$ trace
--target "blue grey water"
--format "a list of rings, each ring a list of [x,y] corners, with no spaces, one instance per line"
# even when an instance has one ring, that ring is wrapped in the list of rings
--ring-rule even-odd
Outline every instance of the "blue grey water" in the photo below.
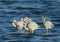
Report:
[[[0,42],[60,42],[60,0],[0,0]],[[39,30],[35,30],[34,34],[28,34],[30,35],[23,34],[22,35],[18,29],[13,27],[11,23],[12,23],[13,19],[16,19],[17,21],[21,18],[23,18],[24,17],[29,17],[30,18],[37,23],[40,27],[40,29]],[[48,18],[46,19],[53,22],[52,23],[56,26],[50,30],[51,32],[51,34],[49,35],[45,35],[46,30],[44,26],[43,27],[43,23],[41,17],[42,16],[44,15]]]

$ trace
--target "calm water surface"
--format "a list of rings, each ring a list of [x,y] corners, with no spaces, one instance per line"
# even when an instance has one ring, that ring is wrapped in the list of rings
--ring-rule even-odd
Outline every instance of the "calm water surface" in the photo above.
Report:
[[[60,42],[60,0],[0,0],[0,42]],[[40,25],[40,29],[35,31],[35,33],[34,34],[24,35],[20,33],[20,31],[13,27],[12,24],[11,25],[13,19],[16,19],[17,21],[21,18],[24,18],[22,17],[28,17],[32,19],[32,20],[36,22]],[[45,35],[43,34],[47,31],[46,30],[43,25],[42,22],[41,16],[43,16],[43,15],[47,16],[47,20],[48,20],[52,21],[55,26],[52,30],[51,28],[51,34],[49,35]]]

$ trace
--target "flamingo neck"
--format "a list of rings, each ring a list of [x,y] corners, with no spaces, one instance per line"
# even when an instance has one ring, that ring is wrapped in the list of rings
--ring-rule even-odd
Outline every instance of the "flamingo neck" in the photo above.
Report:
[[[44,19],[43,22],[46,22],[46,19]]]
[[[14,21],[13,22],[16,26],[16,21]]]
[[[24,27],[26,30],[27,27],[27,23],[25,23]]]

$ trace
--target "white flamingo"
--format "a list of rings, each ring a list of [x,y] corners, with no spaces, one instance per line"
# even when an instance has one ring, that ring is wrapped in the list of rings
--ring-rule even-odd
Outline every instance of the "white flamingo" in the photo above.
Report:
[[[28,29],[29,32],[29,29],[31,33],[34,33],[35,30],[39,29],[39,25],[35,22],[31,22],[27,25]]]
[[[36,22],[33,22],[31,18],[25,17],[26,18],[22,19],[25,23],[25,29],[31,33],[35,33],[33,32],[40,27],[39,26]]]
[[[32,19],[27,17],[26,17],[22,20],[26,23],[32,22]]]
[[[16,22],[16,20],[13,20],[12,24],[13,26],[19,28],[17,29],[22,30],[23,26],[25,29],[25,34],[26,32],[29,33],[34,33],[35,30],[39,28],[39,25],[35,22],[33,22],[30,18],[26,17],[25,18],[21,18],[20,21]]]
[[[22,30],[22,29],[24,26],[24,22],[22,21],[15,22],[17,21],[15,20],[13,20],[12,25],[20,30]]]
[[[42,16],[43,23],[45,27],[47,30],[46,34],[49,34],[49,29],[51,29],[55,26],[54,25],[51,21],[46,21],[46,16]]]

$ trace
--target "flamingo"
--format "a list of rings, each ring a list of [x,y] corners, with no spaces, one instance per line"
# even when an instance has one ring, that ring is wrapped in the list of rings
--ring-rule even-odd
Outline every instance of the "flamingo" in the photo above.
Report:
[[[40,26],[35,22],[31,22],[27,25],[28,29],[29,32],[29,29],[31,33],[34,33],[35,30],[39,29]]]
[[[13,20],[12,25],[20,30],[22,30],[22,29],[24,26],[24,22],[22,21],[15,22],[17,21],[15,20]]]
[[[23,19],[22,19],[25,23],[25,28],[28,32],[33,33],[34,33],[35,30],[39,28],[39,25],[35,22],[31,20],[33,19],[26,17]]]
[[[55,26],[54,25],[51,21],[47,21],[46,18],[46,16],[42,16],[43,23],[46,29],[47,29],[46,34],[49,34],[49,29],[51,29]]]
[[[26,23],[32,22],[32,19],[27,17],[26,17],[22,20]]]
[[[24,28],[25,32],[24,30],[25,34],[26,32],[29,33],[34,33],[35,30],[39,28],[39,25],[35,22],[31,21],[33,20],[27,17],[23,18],[21,18],[20,21],[16,22],[16,20],[13,20],[12,25],[20,30],[22,30],[24,26],[25,30]]]

